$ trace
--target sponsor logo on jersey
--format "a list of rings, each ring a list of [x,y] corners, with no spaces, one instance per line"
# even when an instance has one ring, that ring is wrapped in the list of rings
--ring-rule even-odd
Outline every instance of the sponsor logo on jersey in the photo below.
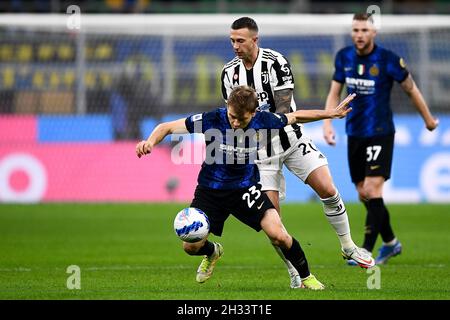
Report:
[[[346,77],[346,84],[349,85],[368,87],[372,87],[375,86],[375,80],[367,79],[356,78]]]
[[[348,88],[352,90],[358,94],[368,95],[376,93],[375,92],[375,80],[368,79],[356,78],[347,77],[345,78]]]
[[[258,100],[262,102],[262,101],[266,101],[268,98],[268,93],[264,91],[263,92],[259,92],[257,93],[258,99]]]
[[[285,64],[281,66],[281,70],[286,74],[284,75],[290,75],[290,66],[287,64]]]
[[[400,58],[399,63],[402,68],[406,68],[406,64],[403,58]]]
[[[221,143],[220,145],[219,143],[219,150],[229,154],[233,154],[238,158],[244,158],[248,157],[248,154],[257,152],[257,147],[249,147],[249,148],[230,145],[225,144]]]

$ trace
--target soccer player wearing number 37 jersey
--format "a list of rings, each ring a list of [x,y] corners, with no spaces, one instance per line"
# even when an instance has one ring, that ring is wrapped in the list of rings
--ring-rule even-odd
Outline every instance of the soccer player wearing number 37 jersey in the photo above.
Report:
[[[210,222],[210,232],[217,236],[221,236],[225,221],[231,213],[239,220],[257,231],[263,230],[274,245],[279,247],[301,277],[303,287],[314,290],[321,290],[325,288],[310,272],[305,255],[298,241],[287,232],[274,206],[259,184],[259,172],[254,162],[260,144],[267,144],[263,137],[267,137],[266,130],[279,129],[292,124],[330,118],[344,118],[350,110],[346,107],[355,95],[348,97],[334,109],[322,110],[304,110],[286,114],[275,114],[257,111],[258,102],[255,90],[247,86],[239,86],[231,92],[226,108],[222,108],[170,122],[163,123],[157,126],[147,140],[140,141],[135,148],[138,157],[151,153],[152,149],[168,135],[174,133],[204,133],[206,143],[206,157],[198,176],[198,184],[191,206],[199,209],[206,213]],[[204,256],[197,272],[196,281],[202,283],[210,278],[216,263],[223,253],[222,245],[208,241],[207,238],[194,243],[182,242],[186,254]]]
[[[390,95],[394,80],[400,83],[401,87],[405,91],[424,120],[426,128],[432,132],[438,125],[438,120],[433,117],[426,103],[406,67],[404,60],[391,51],[375,44],[374,39],[376,33],[373,18],[366,14],[355,14],[352,23],[352,40],[354,45],[341,49],[335,57],[335,71],[328,96],[326,105],[330,106],[338,101],[344,84],[346,85],[348,94],[356,93],[357,97],[351,104],[353,110],[346,120],[346,131],[348,138],[348,158],[351,178],[356,187],[360,199],[364,204],[367,210],[366,227],[363,248],[371,255],[379,233],[384,243],[375,260],[376,264],[385,264],[388,259],[401,253],[402,246],[395,236],[390,223],[389,213],[384,203],[382,194],[384,182],[390,178],[395,131],[390,104]],[[324,120],[324,137],[328,144],[335,145],[335,134],[330,120]],[[355,265],[355,261],[349,260],[349,265]]]

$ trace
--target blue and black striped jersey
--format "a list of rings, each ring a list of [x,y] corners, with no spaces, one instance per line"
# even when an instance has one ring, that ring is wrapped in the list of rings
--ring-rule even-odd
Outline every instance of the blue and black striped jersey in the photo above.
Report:
[[[362,137],[379,136],[393,134],[395,130],[390,102],[391,90],[393,86],[393,81],[401,82],[405,80],[409,73],[406,67],[404,60],[394,53],[376,44],[373,50],[369,55],[361,56],[357,55],[356,50],[353,45],[342,49],[337,53],[335,60],[335,72],[333,78],[335,81],[346,84],[348,94],[355,93],[357,94],[356,98],[350,104],[353,110],[346,116],[346,131],[348,136]]]
[[[194,115],[187,118],[185,122],[187,130],[191,133],[201,133],[205,134],[206,147],[206,158],[202,165],[198,178],[198,183],[203,186],[215,189],[235,189],[246,188],[259,182],[259,172],[254,162],[257,156],[258,149],[266,142],[267,132],[271,129],[281,129],[287,125],[287,117],[283,114],[279,114],[267,112],[257,112],[245,129],[232,129],[227,116],[227,112],[226,108],[220,108],[213,111]]]

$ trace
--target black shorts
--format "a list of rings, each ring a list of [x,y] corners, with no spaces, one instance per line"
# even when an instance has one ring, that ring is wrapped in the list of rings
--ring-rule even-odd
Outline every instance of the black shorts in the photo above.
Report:
[[[231,214],[239,220],[257,231],[261,231],[261,221],[266,210],[274,207],[272,203],[265,193],[261,191],[261,183],[247,188],[241,189],[227,190],[213,189],[198,185],[195,191],[194,198],[190,206],[200,209],[208,216],[210,223],[210,232],[217,236],[221,236],[225,221]]]
[[[364,180],[368,176],[381,176],[388,180],[391,174],[394,140],[394,135],[389,135],[387,136],[378,136],[366,138],[361,138],[349,136],[348,139],[348,159],[351,178],[353,183],[356,184]]]

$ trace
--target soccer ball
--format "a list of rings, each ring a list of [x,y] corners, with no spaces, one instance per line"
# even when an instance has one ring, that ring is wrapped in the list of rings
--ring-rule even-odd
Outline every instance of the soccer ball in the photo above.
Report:
[[[205,238],[209,234],[210,224],[208,218],[204,212],[199,209],[190,207],[182,210],[176,215],[174,222],[174,230],[177,236],[183,241],[192,243],[197,242]]]

